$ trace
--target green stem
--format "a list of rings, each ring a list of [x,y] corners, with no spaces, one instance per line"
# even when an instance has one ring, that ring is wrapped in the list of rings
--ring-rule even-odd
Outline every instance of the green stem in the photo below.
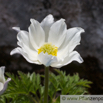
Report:
[[[49,75],[49,67],[45,67],[45,81],[44,94],[44,103],[48,103],[48,87]]]

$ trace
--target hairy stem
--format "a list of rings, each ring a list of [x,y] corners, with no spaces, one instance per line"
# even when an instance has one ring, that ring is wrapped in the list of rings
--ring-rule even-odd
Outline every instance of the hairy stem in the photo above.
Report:
[[[48,87],[49,75],[49,67],[45,67],[45,81],[44,94],[44,103],[48,103]]]

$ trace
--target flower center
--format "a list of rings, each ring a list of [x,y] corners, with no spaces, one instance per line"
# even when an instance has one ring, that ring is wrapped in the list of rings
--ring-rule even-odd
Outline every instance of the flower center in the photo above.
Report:
[[[57,48],[54,44],[53,46],[52,43],[46,43],[38,49],[38,54],[42,53],[40,52],[47,53],[49,54],[47,55],[57,56],[58,46]]]

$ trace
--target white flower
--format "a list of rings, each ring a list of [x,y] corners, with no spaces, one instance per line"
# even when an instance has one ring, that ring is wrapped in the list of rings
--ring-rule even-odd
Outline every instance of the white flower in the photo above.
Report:
[[[3,65],[1,68],[0,66],[0,95],[4,93],[4,92],[7,88],[8,83],[11,79],[12,78],[8,78],[5,82],[5,79],[4,74],[5,68]]]
[[[13,50],[12,50],[10,54],[12,55],[16,53],[18,53],[22,55],[28,62],[48,66],[59,68],[72,62],[73,61],[77,61],[82,64],[83,60],[77,51],[73,51],[76,46],[80,44],[81,37],[80,34],[85,31],[82,28],[78,27],[76,27],[68,29],[67,28],[66,24],[64,19],[61,19],[55,22],[53,16],[50,14],[40,23],[37,21],[33,19],[30,19],[31,23],[28,29],[28,32],[20,29],[19,27],[12,27],[17,31],[18,31],[17,37],[18,41],[17,44],[21,47],[18,47]]]

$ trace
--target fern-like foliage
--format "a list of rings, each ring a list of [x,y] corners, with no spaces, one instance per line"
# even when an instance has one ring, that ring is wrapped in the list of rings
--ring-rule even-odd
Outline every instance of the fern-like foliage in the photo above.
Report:
[[[42,85],[41,81],[41,77],[45,77],[38,74],[32,73],[33,74],[27,73],[29,74],[25,74],[19,71],[18,74],[20,76],[16,76],[13,74],[7,73],[7,77],[8,75],[12,80],[9,84],[7,89],[5,93],[4,94],[0,96],[0,103],[43,103],[44,93],[44,85]],[[62,71],[58,70],[55,71],[59,74],[57,75],[53,74],[55,73],[50,73],[49,76],[49,86],[48,91],[49,99],[48,103],[60,103],[60,95],[79,95],[83,94],[88,93],[87,89],[91,86],[88,85],[92,83],[91,82],[86,80],[80,79],[77,73],[73,76],[67,75],[66,77],[66,73]]]
[[[31,73],[33,74],[27,73],[29,74],[25,74],[21,72],[18,72],[19,76],[18,77],[13,74],[7,73],[7,74],[12,80],[9,84],[7,89],[5,93],[5,94],[2,95],[4,99],[4,97],[5,97],[10,100],[9,103],[35,103],[40,100],[38,99],[40,98],[36,98],[38,97],[37,95],[37,91],[42,88],[41,83],[41,79],[39,74]]]

